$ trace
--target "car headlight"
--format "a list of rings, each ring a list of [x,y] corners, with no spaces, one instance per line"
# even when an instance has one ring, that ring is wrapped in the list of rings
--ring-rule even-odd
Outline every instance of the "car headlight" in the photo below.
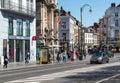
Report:
[[[98,60],[102,60],[102,57],[99,57]]]

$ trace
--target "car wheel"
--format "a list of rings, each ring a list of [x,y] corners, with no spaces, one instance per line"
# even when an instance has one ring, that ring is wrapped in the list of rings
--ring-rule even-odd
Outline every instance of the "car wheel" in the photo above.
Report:
[[[109,63],[109,60],[105,61],[108,63]]]
[[[106,61],[102,60],[101,64],[104,64],[105,62]]]

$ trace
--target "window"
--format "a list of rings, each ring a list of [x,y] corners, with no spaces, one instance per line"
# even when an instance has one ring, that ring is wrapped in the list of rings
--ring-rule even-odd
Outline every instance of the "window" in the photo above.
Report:
[[[119,30],[115,30],[115,37],[119,37]]]
[[[119,26],[118,20],[115,20],[115,26]]]
[[[26,2],[27,6],[27,14],[29,14],[29,0],[27,0],[27,4]]]
[[[23,21],[20,19],[18,19],[17,22],[17,35],[19,36],[23,36]]]
[[[27,0],[27,4],[26,2],[27,6],[27,12],[28,14],[32,14],[33,6],[33,0]]]
[[[13,35],[13,18],[11,16],[8,20],[8,29],[9,35]]]
[[[66,33],[63,33],[62,36],[64,41],[66,41]]]
[[[85,34],[86,39],[87,38],[87,34]]]
[[[1,0],[1,8],[4,8],[5,6],[5,0]]]
[[[19,12],[23,11],[22,10],[22,0],[20,0],[18,1],[19,5]]]
[[[61,26],[63,26],[61,27],[65,29],[66,27],[66,22],[62,22]]]
[[[118,13],[116,11],[115,16],[116,17],[118,17]]]
[[[30,0],[30,7],[32,11],[33,9],[33,0]]]
[[[28,19],[26,22],[26,36],[30,36],[30,21]]]

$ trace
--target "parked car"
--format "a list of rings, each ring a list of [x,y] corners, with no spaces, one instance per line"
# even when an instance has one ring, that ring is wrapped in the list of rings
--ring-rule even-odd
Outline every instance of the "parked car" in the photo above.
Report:
[[[97,63],[102,63],[100,64],[104,63],[108,63],[109,62],[109,58],[108,55],[103,52],[97,51],[96,52],[95,51],[90,59],[90,64]]]

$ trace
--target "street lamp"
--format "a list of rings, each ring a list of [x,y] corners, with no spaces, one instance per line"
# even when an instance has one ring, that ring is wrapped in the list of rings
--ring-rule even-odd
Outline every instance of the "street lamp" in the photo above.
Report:
[[[82,12],[83,12],[83,9],[84,7],[88,6],[90,9],[89,9],[89,12],[92,12],[92,10],[91,10],[91,6],[87,4],[85,4],[80,9],[81,16],[80,15],[81,19],[80,20],[81,20],[81,27],[80,28],[81,28],[81,43],[79,44],[81,46],[81,49],[80,48],[81,56],[80,56],[80,60],[82,60],[83,59],[83,50],[85,49],[83,48],[83,41],[82,41],[84,39],[82,38],[83,27],[82,27]],[[79,37],[79,36],[78,37]],[[80,44],[81,44],[81,45]]]

